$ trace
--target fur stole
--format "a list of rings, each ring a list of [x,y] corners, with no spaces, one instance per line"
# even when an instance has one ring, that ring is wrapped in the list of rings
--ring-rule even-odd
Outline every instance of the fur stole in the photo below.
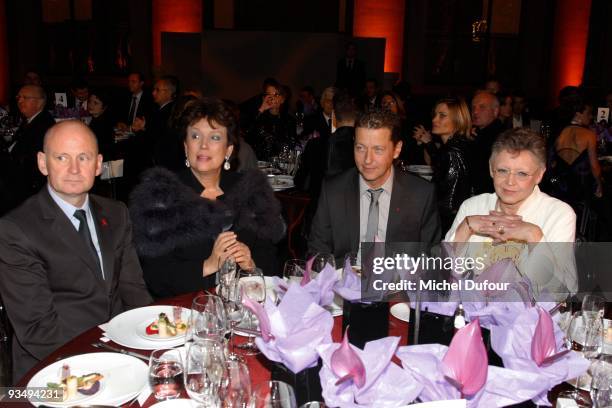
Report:
[[[184,184],[177,175],[163,168],[157,167],[144,172],[140,184],[131,192],[129,209],[133,224],[133,238],[139,255],[152,257],[166,254],[177,248],[181,248],[202,240],[214,240],[220,232],[229,227],[234,231],[249,230],[260,239],[276,242],[284,235],[284,225],[280,213],[280,204],[276,198],[265,176],[258,169],[239,174],[225,175],[235,180],[224,193],[223,199],[214,201],[203,198],[192,188]]]

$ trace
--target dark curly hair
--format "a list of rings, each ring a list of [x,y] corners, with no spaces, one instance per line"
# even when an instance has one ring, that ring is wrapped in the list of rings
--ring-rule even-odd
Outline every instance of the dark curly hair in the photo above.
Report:
[[[187,127],[193,125],[202,119],[206,119],[211,127],[222,126],[227,129],[228,141],[228,145],[237,145],[239,142],[239,130],[237,120],[231,108],[219,98],[207,97],[206,98],[196,99],[186,102],[179,121],[179,128],[183,137],[183,141],[187,136]]]

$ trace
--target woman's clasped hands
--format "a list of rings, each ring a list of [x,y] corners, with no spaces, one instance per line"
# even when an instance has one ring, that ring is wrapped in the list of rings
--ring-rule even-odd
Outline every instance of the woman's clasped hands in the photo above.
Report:
[[[255,264],[251,256],[251,252],[247,245],[237,240],[236,232],[230,231],[220,233],[215,241],[211,254],[204,262],[203,269],[203,276],[206,276],[216,272],[221,264],[222,265],[227,258],[233,258],[240,267],[245,270],[251,270],[255,268]]]
[[[535,224],[524,221],[520,215],[510,215],[497,211],[490,211],[488,215],[474,215],[466,217],[463,222],[465,228],[469,230],[468,239],[470,235],[475,234],[487,236],[493,238],[494,242],[519,241],[531,243],[536,243],[540,241],[543,235],[541,229]]]

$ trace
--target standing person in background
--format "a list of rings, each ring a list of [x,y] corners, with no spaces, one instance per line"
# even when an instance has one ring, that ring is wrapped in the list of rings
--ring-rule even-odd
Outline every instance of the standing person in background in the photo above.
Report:
[[[357,47],[355,43],[351,42],[346,44],[345,52],[345,56],[338,61],[336,71],[336,80],[335,87],[348,91],[351,96],[355,97],[359,95],[365,85],[366,71],[364,62],[357,58]]]
[[[124,102],[121,107],[120,122],[117,126],[123,129],[127,129],[131,127],[137,117],[138,118],[142,119],[150,115],[153,109],[153,101],[151,95],[144,90],[144,77],[142,73],[136,72],[131,72],[127,78],[127,83],[129,94],[125,97]]]

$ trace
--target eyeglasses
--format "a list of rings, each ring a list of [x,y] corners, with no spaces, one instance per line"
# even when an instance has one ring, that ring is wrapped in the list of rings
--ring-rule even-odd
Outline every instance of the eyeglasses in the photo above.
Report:
[[[268,96],[277,97],[282,95],[279,93],[264,93],[264,96]]]
[[[514,174],[517,180],[520,181],[525,181],[532,177],[534,175],[523,171],[518,171],[514,172],[508,169],[502,168],[497,169],[493,170],[494,175],[500,179],[508,179],[512,173],[513,174]]]

